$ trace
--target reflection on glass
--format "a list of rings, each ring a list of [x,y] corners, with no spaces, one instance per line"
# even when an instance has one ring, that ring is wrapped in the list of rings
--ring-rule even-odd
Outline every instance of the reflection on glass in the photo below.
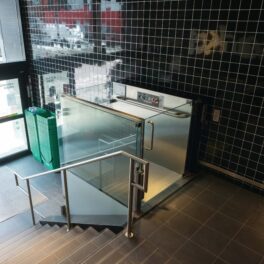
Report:
[[[90,156],[100,156],[106,153],[110,153],[121,149],[137,156],[139,150],[137,144],[137,138],[141,131],[141,127],[137,126],[138,119],[134,119],[124,118],[110,112],[97,107],[85,102],[64,95],[61,99],[61,112],[57,116],[59,126],[60,147],[62,148],[60,152],[62,156],[61,159],[62,163],[66,163]]]
[[[68,73],[67,71],[63,71],[61,72],[44,74],[42,75],[43,81],[44,92],[45,100],[45,104],[56,103],[54,104],[58,103],[60,95],[69,91],[69,80]]]
[[[27,143],[25,129],[24,123],[24,119],[23,118],[3,123],[0,124],[0,158],[2,158],[16,153],[27,149]]]
[[[0,63],[14,62],[21,61],[25,60],[25,56],[23,38],[22,34],[21,21],[19,7],[17,0],[1,0],[0,15]]]
[[[97,157],[114,152],[122,150],[138,156],[140,155],[141,133],[141,127],[138,123],[139,119],[126,118],[96,106],[64,95],[61,99],[61,113],[58,117],[60,150],[61,159],[62,163],[67,163],[79,160]],[[123,204],[127,204],[127,187],[129,171],[129,160],[125,158],[116,157],[99,162],[79,167],[70,171],[92,185],[96,188],[101,190],[119,201]]]
[[[0,119],[6,117],[13,115],[21,114],[22,112],[21,100],[20,97],[19,84],[17,79],[10,79],[12,80],[8,80],[0,81]]]
[[[38,6],[38,12],[33,13],[29,18],[29,23],[32,30],[31,34],[33,45],[33,54],[34,58],[51,57],[68,54],[67,56],[75,54],[92,53],[99,50],[108,54],[117,52],[121,50],[122,26],[122,4],[114,0],[102,0],[93,5],[91,0],[84,1],[82,0],[72,0],[64,1],[54,7],[50,1],[44,5],[39,3],[35,0],[34,4]],[[95,22],[93,18],[95,15],[101,23],[97,23],[96,30],[94,26]],[[57,12],[52,12],[55,8]]]

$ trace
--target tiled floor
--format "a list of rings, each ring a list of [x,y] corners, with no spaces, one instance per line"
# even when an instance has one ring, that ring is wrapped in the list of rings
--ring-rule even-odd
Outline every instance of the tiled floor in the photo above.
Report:
[[[149,245],[156,246],[157,250],[146,258],[143,263],[177,263],[204,264],[209,263],[222,264],[226,263],[243,264],[264,264],[264,200],[263,196],[241,188],[241,187],[223,179],[210,175],[204,173],[199,179],[195,180],[138,222],[136,225],[135,231],[144,241],[136,248],[133,255],[140,254],[140,259],[143,259],[142,250],[145,255],[149,253],[145,248]],[[137,263],[128,257],[126,263]]]
[[[122,234],[111,245],[114,249],[113,255],[106,259],[107,263],[117,263],[117,259],[123,258],[118,263],[142,263],[157,264],[162,263],[205,264],[209,263],[220,264],[264,264],[264,197],[259,194],[254,193],[212,174],[201,173],[201,175],[136,223],[134,230],[136,235],[135,239],[127,240]],[[47,181],[37,181],[33,184],[54,202],[59,206],[60,199],[56,198],[56,193],[61,192],[61,187],[59,183],[60,175],[54,175]],[[0,235],[8,235],[6,231],[8,225],[12,229],[13,223],[0,226]],[[29,226],[30,215],[26,214],[23,218],[25,228]],[[22,217],[12,219],[20,223]],[[26,162],[32,164],[31,160],[27,157]]]

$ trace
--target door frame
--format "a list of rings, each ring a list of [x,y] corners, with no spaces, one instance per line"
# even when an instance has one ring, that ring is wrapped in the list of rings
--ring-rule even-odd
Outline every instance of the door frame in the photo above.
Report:
[[[19,88],[22,110],[22,114],[1,119],[0,124],[6,122],[22,118],[24,119],[25,128],[27,144],[27,150],[24,150],[10,155],[3,158],[0,158],[0,163],[4,163],[26,155],[30,153],[29,148],[28,134],[26,126],[24,111],[29,105],[29,100],[28,96],[27,87],[28,66],[27,62],[23,61],[24,62],[20,62],[8,63],[0,64],[0,81],[14,79],[18,79]]]

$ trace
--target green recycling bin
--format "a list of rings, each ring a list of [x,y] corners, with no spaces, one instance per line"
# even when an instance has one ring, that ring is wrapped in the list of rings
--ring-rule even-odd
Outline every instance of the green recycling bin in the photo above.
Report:
[[[38,130],[39,140],[39,145],[41,158],[44,165],[49,169],[54,169],[60,167],[59,153],[57,132],[56,119],[54,113],[48,111],[45,113],[37,114],[36,117]]]
[[[31,107],[26,110],[25,111],[25,119],[26,121],[28,134],[30,149],[34,158],[40,162],[42,162],[39,145],[38,132],[37,124],[36,121],[36,117],[37,113],[43,112],[43,109],[36,107]]]
[[[55,114],[51,112],[44,109],[34,107],[33,112],[31,107],[30,110],[26,110],[25,112],[28,129],[30,148],[35,159],[42,162],[47,169],[55,169],[60,167],[59,153],[57,132],[56,119]]]

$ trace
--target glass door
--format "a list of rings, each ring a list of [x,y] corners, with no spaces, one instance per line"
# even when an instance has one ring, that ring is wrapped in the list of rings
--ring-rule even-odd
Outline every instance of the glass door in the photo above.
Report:
[[[15,79],[0,80],[0,160],[6,158],[23,151],[28,150],[28,146],[24,119],[22,103],[20,91],[20,83],[18,78],[13,78]]]

